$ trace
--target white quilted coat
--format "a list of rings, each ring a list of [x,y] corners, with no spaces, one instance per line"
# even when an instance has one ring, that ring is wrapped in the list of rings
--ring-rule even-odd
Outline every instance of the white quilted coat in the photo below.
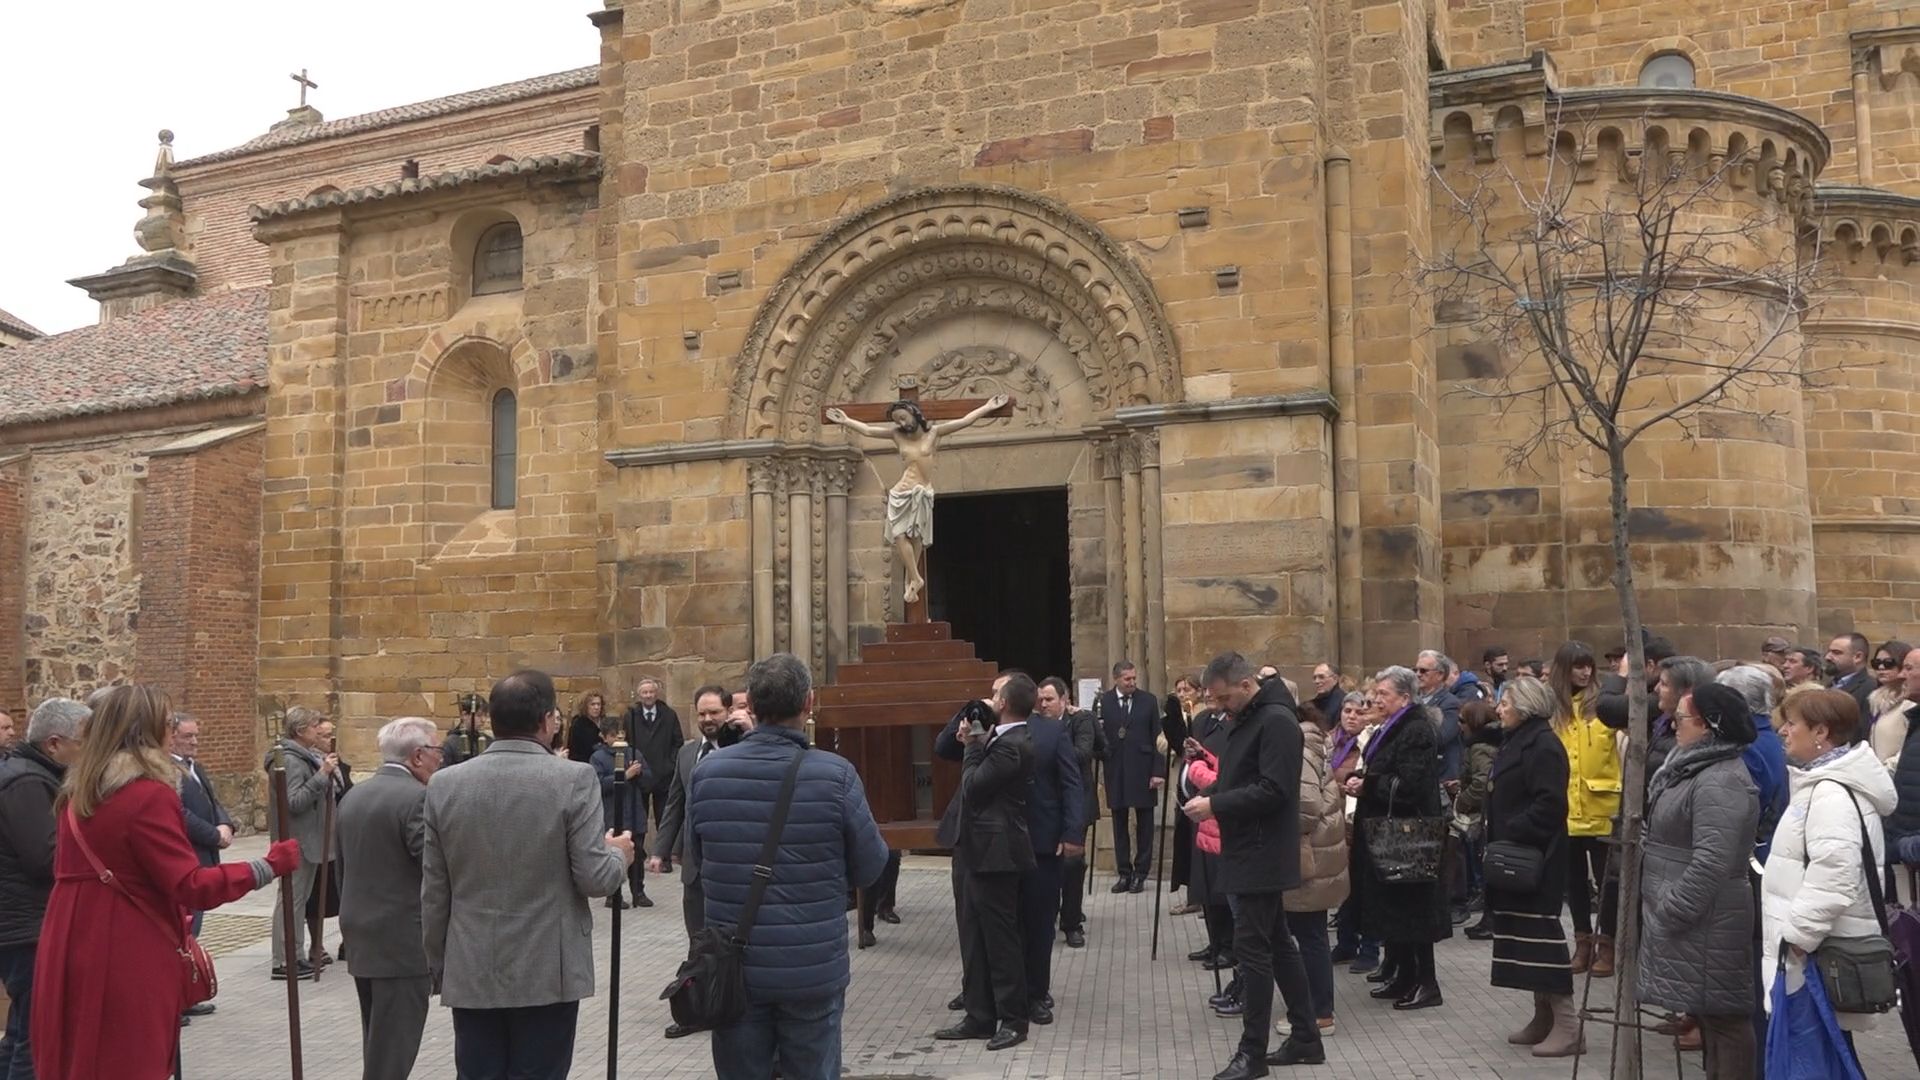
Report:
[[[1885,861],[1881,816],[1893,812],[1897,799],[1891,777],[1870,746],[1861,742],[1840,758],[1817,769],[1789,768],[1790,802],[1777,827],[1762,881],[1761,940],[1763,944],[1760,979],[1769,991],[1776,975],[1776,951],[1781,940],[1810,952],[1829,936],[1854,937],[1880,933],[1861,859],[1861,816],[1878,865]],[[1788,952],[1786,989],[1791,993],[1803,984],[1803,964]],[[1871,1016],[1839,1013],[1841,1027],[1858,1031],[1870,1025]]]

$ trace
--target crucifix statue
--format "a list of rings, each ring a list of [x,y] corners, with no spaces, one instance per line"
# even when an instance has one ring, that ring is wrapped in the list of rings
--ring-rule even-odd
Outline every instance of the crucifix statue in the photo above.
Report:
[[[906,467],[901,478],[888,493],[884,536],[901,564],[905,581],[904,599],[910,607],[918,601],[926,583],[922,566],[925,549],[933,544],[934,491],[931,482],[931,465],[939,437],[965,428],[986,417],[1011,415],[1012,398],[1004,393],[988,399],[919,400],[917,382],[909,376],[900,380],[900,399],[890,403],[857,403],[823,409],[823,419],[869,438],[892,440]]]
[[[297,74],[290,74],[288,77],[300,85],[300,106],[305,107],[307,103],[307,90],[319,88],[317,82],[311,81],[308,77],[308,70],[304,68]]]

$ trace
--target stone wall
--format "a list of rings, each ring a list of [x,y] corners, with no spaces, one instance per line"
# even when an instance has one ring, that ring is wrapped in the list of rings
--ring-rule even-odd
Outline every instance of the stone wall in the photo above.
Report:
[[[6,568],[0,575],[0,659],[0,708],[15,718],[17,732],[23,734],[26,715],[27,698],[24,685],[24,633],[27,561],[27,504],[30,466],[25,455],[0,456],[0,568]]]
[[[262,225],[275,268],[274,340],[266,437],[267,495],[263,513],[261,710],[309,703],[335,712],[344,756],[361,763],[375,759],[374,734],[385,720],[412,713],[451,722],[461,693],[480,692],[517,667],[537,667],[555,675],[565,701],[594,685],[604,614],[596,602],[594,551],[602,529],[593,492],[598,468],[592,302],[593,184],[515,179],[432,199],[368,204],[349,221],[324,211]],[[488,429],[472,421],[502,388],[517,394],[517,498],[512,509],[497,509],[473,469],[490,454]],[[479,298],[468,296],[472,245],[482,226],[511,218],[523,229],[523,289]]]

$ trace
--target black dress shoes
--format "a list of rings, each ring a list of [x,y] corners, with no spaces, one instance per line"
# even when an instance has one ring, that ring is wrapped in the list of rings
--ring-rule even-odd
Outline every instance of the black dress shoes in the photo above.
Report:
[[[675,1022],[669,1024],[664,1031],[665,1038],[676,1039],[696,1033],[702,1029],[695,1026],[682,1024]]]
[[[1238,964],[1236,958],[1231,952],[1223,951],[1202,963],[1203,970],[1211,971],[1220,970],[1230,970]]]
[[[1240,980],[1236,977],[1228,983],[1222,991],[1211,996],[1208,1000],[1209,1006],[1217,1009],[1224,1004],[1239,999],[1241,985]]]
[[[1488,919],[1484,919],[1465,928],[1464,935],[1471,940],[1492,940],[1495,935]]]
[[[1127,892],[1134,894],[1139,894],[1145,892],[1145,879],[1144,875],[1135,875],[1128,886]]]
[[[1040,999],[1041,1003],[1050,1010],[1055,1007],[1055,1002],[1053,997],[1050,992],[1042,995]]]
[[[1283,1041],[1280,1047],[1266,1056],[1265,1061],[1269,1066],[1282,1066],[1324,1064],[1326,1059],[1323,1041],[1317,1040],[1307,1044],[1290,1037]]]
[[[1411,981],[1401,981],[1396,979],[1385,983],[1369,991],[1369,997],[1378,1000],[1388,1000],[1397,1002],[1411,994],[1417,986]]]
[[[1243,1051],[1237,1051],[1223,1070],[1215,1075],[1213,1080],[1250,1080],[1270,1075],[1264,1059],[1252,1057]]]
[[[953,996],[947,1004],[948,1011],[959,1011],[965,1009],[965,1000],[964,993]]]
[[[1377,984],[1396,981],[1396,969],[1383,965],[1366,975],[1366,981]]]
[[[200,1017],[213,1014],[216,1010],[216,1005],[209,1000],[189,1007],[185,1011],[185,1015],[191,1017]]]
[[[858,948],[862,950],[873,947],[877,944],[877,940],[873,931],[865,929],[861,929],[858,933]]]
[[[641,890],[636,890],[631,906],[638,908],[650,908],[654,906],[654,902],[649,898],[643,889]]]
[[[1121,874],[1109,891],[1114,894],[1120,894],[1128,892],[1131,887],[1131,876],[1128,874]]]
[[[1086,944],[1086,938],[1083,930],[1079,929],[1066,930],[1066,943],[1069,948],[1084,948]]]
[[[987,1051],[997,1051],[1013,1047],[1025,1042],[1028,1034],[1025,1028],[1003,1023],[987,1042],[986,1047]]]
[[[1215,951],[1213,947],[1209,945],[1189,953],[1186,958],[1190,961],[1204,961],[1212,957]]]
[[[1216,1015],[1223,1017],[1234,1017],[1242,1015],[1244,1011],[1244,1002],[1239,996],[1235,995],[1220,1003],[1213,1006]]]
[[[891,925],[900,925],[901,919],[893,909],[886,909],[878,912],[877,917],[880,921],[885,922]]]
[[[964,1020],[960,1023],[938,1031],[934,1035],[934,1039],[949,1041],[976,1040],[986,1040],[995,1036],[996,1032],[992,1029],[977,1027],[970,1022]]]
[[[604,902],[604,906],[610,909],[624,910],[628,910],[631,906],[622,895],[616,893],[607,897]]]
[[[1043,1026],[1050,1025],[1054,1022],[1054,1017],[1050,1007],[1043,1002],[1036,1002],[1030,1008],[1030,1023]]]
[[[1437,984],[1427,983],[1418,986],[1395,1002],[1393,1007],[1397,1010],[1410,1010],[1437,1007],[1443,1004],[1443,999]]]

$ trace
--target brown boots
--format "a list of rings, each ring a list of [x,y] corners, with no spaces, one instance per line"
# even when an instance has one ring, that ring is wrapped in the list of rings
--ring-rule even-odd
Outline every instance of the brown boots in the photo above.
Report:
[[[1590,970],[1591,975],[1596,978],[1611,978],[1615,973],[1615,952],[1613,940],[1607,935],[1596,935],[1592,938],[1593,948]]]
[[[1577,975],[1585,974],[1589,969],[1592,963],[1594,951],[1594,935],[1579,932],[1576,936],[1576,945],[1572,960],[1572,974]]]
[[[1522,1028],[1509,1036],[1507,1041],[1511,1044],[1526,1046],[1536,1046],[1546,1039],[1552,1030],[1554,1019],[1548,995],[1536,992],[1534,996],[1534,1012],[1531,1021]]]
[[[1570,995],[1538,995],[1546,1004],[1550,1012],[1551,1028],[1547,1035],[1533,1046],[1532,1056],[1543,1058],[1556,1058],[1579,1055],[1586,1051],[1581,1022]]]

